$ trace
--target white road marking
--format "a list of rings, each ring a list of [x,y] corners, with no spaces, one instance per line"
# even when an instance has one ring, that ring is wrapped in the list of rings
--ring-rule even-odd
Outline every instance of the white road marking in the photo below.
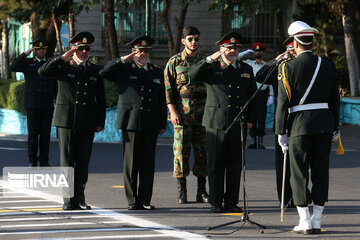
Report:
[[[62,205],[60,207],[59,203],[58,205],[49,205],[33,206],[35,205],[29,206],[18,206],[4,207],[0,207],[0,209],[4,210],[21,209],[39,209],[39,211],[43,208],[57,208],[61,207]]]
[[[14,151],[18,151],[21,150],[19,151],[27,150],[27,148],[12,148],[4,147],[0,147],[0,150],[7,150]]]
[[[134,228],[125,227],[127,228],[100,228],[80,229],[74,229],[54,230],[42,230],[17,232],[10,232],[0,233],[0,236],[9,235],[23,235],[38,234],[42,234],[47,233],[45,234],[56,233],[72,233],[91,232],[100,232],[119,231],[140,231],[149,230],[151,229],[132,227]]]
[[[23,203],[27,202],[25,203],[34,202],[50,202],[49,200],[43,199],[34,199],[32,200],[14,200],[4,201],[0,201],[0,204],[7,203]]]
[[[96,214],[100,216],[107,217],[119,221],[123,221],[129,223],[133,225],[138,226],[138,228],[126,228],[129,229],[135,229],[137,230],[142,229],[151,230],[165,235],[169,237],[179,238],[184,239],[207,239],[206,237],[201,235],[183,231],[171,227],[146,220],[128,215],[104,209],[93,206],[94,209],[85,212]],[[41,192],[28,189],[27,188],[25,192],[29,195],[43,198],[61,204],[64,202],[61,196],[56,196]],[[40,232],[32,231],[34,232],[10,233],[0,233],[0,235],[7,234],[36,234]],[[53,230],[51,231],[42,231],[45,233],[60,233],[65,230]],[[96,229],[79,229],[78,231],[100,231],[102,230]],[[111,232],[116,230],[113,229],[119,229],[118,231],[126,231],[125,228],[112,228]],[[2,180],[0,180],[0,185],[4,185]],[[33,209],[37,207],[32,206]],[[46,211],[45,213],[50,213]],[[65,211],[60,211],[63,213]]]
[[[38,224],[23,224],[1,225],[0,228],[19,228],[36,227],[45,227],[49,226],[70,225],[89,225],[98,224],[95,222],[70,222],[64,223],[64,222],[60,224],[58,223],[54,223]]]
[[[35,198],[30,196],[24,195],[12,195],[10,196],[0,196],[0,198],[7,198],[11,199],[24,198]],[[30,202],[32,199],[29,199]]]
[[[142,235],[124,235],[106,236],[92,236],[82,237],[78,237],[72,238],[74,237],[66,238],[57,238],[33,239],[25,239],[28,240],[87,240],[106,239],[136,239],[153,238],[157,237],[155,238],[167,237],[161,234],[144,234]]]
[[[71,216],[47,217],[36,217],[30,218],[32,217],[24,218],[26,217],[20,218],[16,218],[0,219],[0,222],[8,222],[27,221],[36,221],[55,220],[67,220],[78,219],[97,218],[103,218],[103,217],[96,214],[97,215],[79,215]],[[121,221],[116,221],[119,222]],[[62,212],[64,212],[63,210]]]

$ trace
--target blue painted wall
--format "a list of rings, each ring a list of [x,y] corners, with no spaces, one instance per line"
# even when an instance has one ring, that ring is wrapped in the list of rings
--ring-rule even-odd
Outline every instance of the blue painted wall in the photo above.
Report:
[[[13,110],[0,109],[0,132],[5,133],[16,134],[20,134],[27,135],[27,127],[26,116],[20,113]],[[340,102],[340,123],[352,124],[360,126],[360,98],[342,98]],[[108,142],[120,142],[122,138],[121,130],[117,130],[115,127],[116,119],[116,107],[108,108],[106,114],[106,118],[105,129],[100,133],[95,134],[95,141]],[[268,109],[266,121],[266,128],[273,128],[274,109],[274,105],[270,105]],[[168,121],[167,130],[161,137],[169,137],[173,136],[173,127],[172,123]],[[55,138],[56,136],[56,128],[52,126],[51,136]]]

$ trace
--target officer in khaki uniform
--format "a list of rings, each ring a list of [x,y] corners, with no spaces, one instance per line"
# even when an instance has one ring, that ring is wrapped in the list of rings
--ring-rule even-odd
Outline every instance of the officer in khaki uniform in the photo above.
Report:
[[[155,154],[157,138],[158,134],[164,134],[166,127],[166,118],[165,89],[162,69],[148,62],[149,58],[149,50],[154,41],[149,36],[141,36],[128,43],[133,49],[129,55],[114,60],[106,64],[104,68],[100,73],[103,78],[118,84],[118,93],[119,91],[116,128],[122,130],[124,153],[124,176],[125,190],[128,203],[128,210],[137,210],[139,209],[152,210],[156,208],[150,204],[152,195],[155,166]]]
[[[39,161],[41,166],[49,166],[49,147],[51,128],[51,122],[53,114],[56,91],[56,84],[54,80],[50,80],[39,76],[38,71],[39,67],[43,65],[46,61],[46,52],[48,47],[48,43],[46,39],[40,38],[31,42],[33,47],[20,55],[13,61],[10,67],[11,71],[18,72],[23,72],[25,77],[25,99],[24,101],[27,114],[28,142],[28,155],[31,168],[37,166],[37,162]],[[28,59],[28,57],[33,51],[34,57]],[[37,155],[39,145],[39,157]]]
[[[240,125],[236,123],[229,133],[225,135],[225,131],[232,122],[244,105],[256,90],[256,84],[254,79],[252,67],[247,64],[237,60],[240,43],[240,35],[236,32],[230,32],[222,37],[217,43],[220,45],[220,50],[199,63],[190,70],[188,74],[192,79],[204,81],[207,91],[207,96],[204,115],[202,123],[206,128],[208,160],[209,180],[209,201],[211,204],[211,211],[217,213],[226,212],[242,212],[241,208],[237,206],[239,194],[240,178],[242,166],[241,151],[242,147],[241,138]],[[248,112],[244,117],[247,122],[250,129],[253,121],[253,112]],[[246,136],[246,130],[244,126],[244,133]],[[226,186],[226,191],[224,188],[224,183]]]
[[[173,146],[174,158],[174,176],[177,180],[179,197],[178,198],[178,204],[187,203],[187,199],[186,178],[190,172],[189,164],[191,145],[193,146],[194,156],[193,174],[198,178],[198,185],[196,198],[197,202],[208,202],[208,195],[206,191],[207,162],[206,145],[206,136],[205,129],[201,124],[203,115],[206,96],[206,90],[204,84],[198,81],[194,81],[188,76],[188,72],[191,67],[202,59],[202,55],[198,52],[200,37],[200,33],[198,29],[192,26],[188,26],[183,29],[182,34],[182,42],[186,48],[183,51],[170,58],[164,70],[164,74],[166,90],[166,100],[169,110],[169,118],[172,122],[174,126],[174,142]]]
[[[63,210],[85,209],[84,210],[92,208],[85,203],[84,189],[88,178],[88,169],[92,147],[93,140],[95,132],[100,132],[104,129],[105,119],[105,94],[103,81],[99,74],[98,66],[92,63],[88,59],[91,45],[94,41],[94,36],[88,32],[80,32],[72,38],[70,42],[72,46],[70,50],[46,63],[39,70],[39,74],[44,77],[53,78],[57,79],[58,83],[58,92],[56,101],[54,118],[52,124],[57,127],[59,137],[60,159],[60,163],[62,167],[74,167],[74,197],[70,198],[64,198]]]
[[[314,56],[311,49],[314,35],[318,30],[301,21],[295,21],[289,27],[288,32],[293,41],[294,47],[297,57],[280,65],[279,83],[278,90],[275,133],[279,135],[279,143],[284,152],[289,149],[291,178],[290,183],[292,188],[294,201],[299,215],[299,224],[292,229],[298,233],[308,234],[321,232],[321,221],[324,205],[328,200],[329,176],[329,157],[331,148],[332,136],[336,137],[339,124],[339,100],[338,77],[335,65],[327,58]],[[309,165],[311,169],[312,190],[308,190],[309,172]],[[314,203],[311,219],[308,204]]]

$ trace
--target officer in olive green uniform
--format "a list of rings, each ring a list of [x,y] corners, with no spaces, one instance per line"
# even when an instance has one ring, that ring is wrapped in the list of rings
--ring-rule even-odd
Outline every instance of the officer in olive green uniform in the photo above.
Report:
[[[189,75],[192,79],[199,80],[204,79],[207,91],[207,96],[204,115],[202,123],[206,128],[209,177],[209,193],[212,212],[219,213],[226,211],[231,212],[242,212],[241,208],[237,206],[239,194],[240,180],[242,165],[241,150],[245,143],[241,143],[241,133],[239,124],[235,124],[229,133],[225,135],[225,131],[232,122],[249,98],[253,95],[257,88],[254,79],[252,67],[247,64],[236,60],[239,52],[239,44],[240,35],[235,32],[230,32],[221,38],[218,42],[220,45],[220,50],[199,63],[189,71]],[[245,116],[245,121],[253,123],[253,113],[249,112]],[[224,192],[224,178],[226,173],[226,189]],[[248,122],[248,128],[253,125]],[[247,129],[243,129],[245,136]]]
[[[290,181],[293,193],[294,203],[297,207],[300,219],[299,225],[294,228],[295,232],[306,234],[314,232],[320,233],[321,217],[324,205],[328,200],[329,170],[329,156],[331,148],[332,134],[338,132],[339,120],[339,100],[338,77],[336,67],[329,59],[315,56],[311,52],[314,33],[319,31],[300,21],[296,21],[290,25],[288,32],[293,39],[294,47],[297,57],[280,65],[279,81],[276,115],[276,124],[275,133],[279,135],[279,143],[283,150],[289,149],[291,177]],[[311,171],[312,189],[308,191],[308,184],[309,176],[308,171],[310,165]],[[308,204],[314,202],[313,215],[310,220]]]
[[[63,210],[86,209],[92,209],[85,202],[84,190],[88,177],[88,168],[92,149],[92,145],[95,132],[99,132],[103,130],[105,121],[105,96],[103,80],[99,75],[98,66],[92,63],[88,60],[90,48],[90,44],[94,42],[94,36],[88,32],[80,32],[71,39],[72,48],[61,56],[56,57],[49,62],[43,65],[39,70],[39,74],[44,77],[54,78],[58,80],[58,92],[56,101],[54,118],[52,124],[57,127],[59,136],[60,160],[62,167],[74,167],[74,197],[70,198],[64,198]]]
[[[31,168],[37,166],[38,159],[41,166],[49,166],[48,162],[49,158],[49,147],[51,127],[51,122],[53,114],[54,105],[54,101],[56,93],[56,84],[54,80],[50,80],[39,76],[38,71],[39,67],[43,65],[46,61],[46,52],[48,45],[47,40],[42,38],[32,41],[33,48],[19,55],[12,63],[10,67],[11,71],[18,72],[23,72],[25,77],[25,98],[24,102],[27,113],[28,141],[28,154]],[[33,51],[34,57],[30,58],[26,58],[32,53]],[[38,148],[39,144],[39,158],[37,154]]]
[[[112,61],[106,64],[104,68],[100,73],[103,78],[113,82],[117,82],[119,92],[116,128],[122,130],[123,137],[124,157],[124,176],[125,190],[128,203],[128,210],[136,210],[141,209],[152,210],[156,208],[150,204],[152,195],[155,164],[155,153],[157,138],[158,134],[164,134],[166,127],[166,118],[165,89],[162,69],[148,62],[149,58],[149,49],[153,43],[153,39],[147,36],[141,36],[128,43],[133,49],[131,54]],[[139,177],[139,186],[137,183]]]
[[[206,136],[205,129],[201,124],[203,115],[206,96],[206,90],[204,84],[198,81],[193,81],[187,74],[191,66],[203,59],[198,50],[200,38],[200,33],[198,29],[192,26],[188,26],[183,29],[182,36],[182,42],[186,48],[183,51],[170,58],[164,71],[165,84],[166,88],[166,100],[169,110],[169,118],[172,122],[174,126],[174,142],[173,146],[174,158],[174,178],[176,178],[178,183],[178,193],[179,191],[178,203],[187,203],[186,178],[190,173],[189,164],[191,145],[193,146],[194,152],[194,157],[193,174],[198,177],[197,202],[208,202],[208,195],[206,191],[207,162],[206,145]]]

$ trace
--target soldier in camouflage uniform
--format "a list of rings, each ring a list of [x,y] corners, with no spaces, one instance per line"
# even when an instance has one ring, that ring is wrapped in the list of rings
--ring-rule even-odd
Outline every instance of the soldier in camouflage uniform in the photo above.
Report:
[[[193,146],[194,156],[193,174],[198,177],[197,202],[208,202],[208,195],[205,187],[206,183],[207,169],[206,137],[205,128],[201,126],[206,96],[206,90],[203,83],[193,81],[189,78],[187,73],[191,66],[200,61],[202,57],[198,52],[200,31],[191,25],[183,29],[182,36],[182,42],[186,48],[182,51],[169,59],[164,72],[164,78],[166,90],[166,102],[169,109],[169,118],[174,126],[174,143],[173,147],[174,157],[174,178],[177,179],[179,192],[178,203],[187,203],[186,177],[189,175],[189,162],[191,145]]]

